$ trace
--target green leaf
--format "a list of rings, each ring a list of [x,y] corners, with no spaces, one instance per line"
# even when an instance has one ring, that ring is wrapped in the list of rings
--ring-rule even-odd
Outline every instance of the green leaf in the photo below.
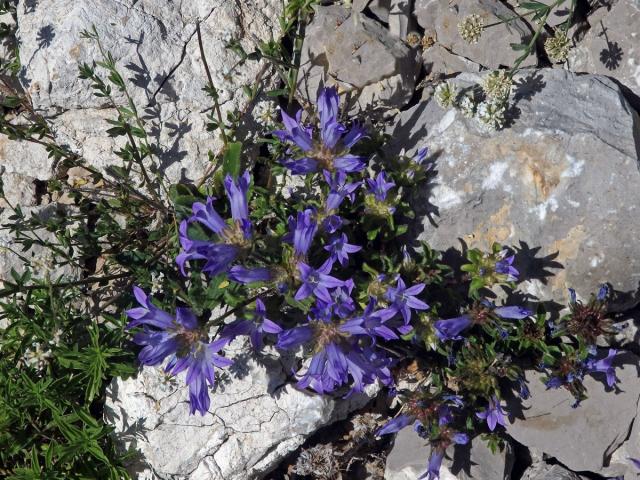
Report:
[[[525,44],[511,43],[510,44],[511,48],[516,51],[522,51],[527,49],[528,47],[529,46]]]
[[[240,175],[241,167],[241,162],[242,142],[233,142],[228,144],[223,157],[223,173],[225,176],[228,174],[237,179]]]
[[[551,7],[550,6],[540,2],[536,1],[526,1],[528,2],[523,2],[519,4],[520,7],[526,10],[543,10],[548,9]]]

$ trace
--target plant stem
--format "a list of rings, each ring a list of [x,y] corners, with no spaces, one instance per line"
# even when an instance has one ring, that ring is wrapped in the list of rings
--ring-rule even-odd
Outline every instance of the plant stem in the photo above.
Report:
[[[211,91],[215,93],[212,97],[214,102],[214,106],[222,138],[225,148],[228,146],[228,139],[225,130],[220,106],[217,95],[217,91],[215,88],[212,77],[205,54],[200,27],[200,21],[196,25],[196,30],[199,48],[203,64]]]

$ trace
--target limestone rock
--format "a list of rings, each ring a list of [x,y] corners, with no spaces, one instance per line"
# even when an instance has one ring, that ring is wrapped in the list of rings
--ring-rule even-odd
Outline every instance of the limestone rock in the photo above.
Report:
[[[522,480],[581,480],[582,477],[558,465],[550,465],[543,463],[538,463],[528,468],[523,475]]]
[[[422,52],[422,58],[428,74],[440,74],[448,76],[461,72],[480,72],[481,66],[461,56],[455,55],[439,44],[435,44]]]
[[[640,23],[640,0],[627,0],[615,3],[610,9],[599,9],[594,17],[590,19],[591,28],[582,41],[571,51],[567,66],[573,71],[606,75],[614,78],[630,89],[636,95],[640,95],[640,31],[637,27]]]
[[[515,16],[514,12],[497,0],[480,0],[476,1],[462,0],[415,0],[415,14],[419,23],[425,30],[425,35],[432,37],[436,42],[454,54],[462,57],[488,68],[495,69],[502,65],[512,66],[521,53],[511,48],[510,43],[522,43],[532,35],[532,30],[526,22],[519,20],[511,22],[510,26],[500,25],[485,29],[477,44],[468,44],[459,34],[458,25],[467,15],[478,14],[484,19],[485,25],[499,21],[497,15],[507,19]],[[535,65],[537,61],[535,55],[530,55],[521,65],[528,66]]]
[[[391,7],[391,0],[353,0],[352,5],[352,9],[356,11],[362,11],[368,8],[371,12],[374,15],[382,22],[389,22],[389,14]]]
[[[247,107],[247,100],[240,86],[252,84],[262,67],[261,63],[249,61],[230,71],[239,58],[224,45],[232,38],[237,39],[249,53],[253,50],[256,42],[278,37],[281,2],[274,0],[259,0],[251,2],[229,2],[225,0],[182,2],[167,2],[155,0],[41,0],[18,6],[18,31],[23,67],[20,78],[36,109],[45,113],[58,115],[52,119],[56,129],[75,139],[100,133],[101,151],[110,151],[116,145],[97,128],[95,119],[107,113],[97,110],[105,106],[105,100],[93,97],[89,82],[78,79],[78,65],[101,59],[96,44],[80,38],[80,32],[96,25],[105,49],[111,52],[128,84],[129,91],[151,133],[151,141],[158,154],[162,168],[173,181],[198,178],[208,164],[207,150],[218,151],[222,145],[220,139],[205,130],[205,112],[212,104],[202,89],[207,81],[199,50],[195,27],[200,21],[204,47],[215,85],[219,90],[223,113]],[[89,162],[118,162],[114,156],[95,158],[88,152]],[[125,102],[123,97],[114,87],[114,95],[117,102]]]
[[[246,353],[248,347],[237,340],[227,351],[237,362],[227,371],[222,371],[222,380],[215,392],[211,394],[211,408],[205,416],[189,416],[188,389],[185,385],[183,376],[169,378],[158,368],[144,367],[136,378],[114,380],[108,390],[105,411],[105,421],[115,427],[115,435],[120,445],[133,448],[140,453],[139,460],[129,468],[144,479],[225,480],[244,480],[257,478],[276,466],[286,455],[301,445],[307,437],[323,426],[345,417],[351,411],[364,405],[371,398],[366,395],[356,395],[347,400],[334,399],[297,390],[286,382],[286,375],[281,361],[272,354],[258,359]],[[377,389],[368,390],[374,395]]]
[[[638,357],[630,353],[623,353],[616,361],[616,373],[620,381],[615,391],[605,391],[604,378],[587,376],[584,381],[589,397],[577,408],[572,408],[574,400],[565,389],[547,389],[540,379],[541,375],[537,372],[526,372],[532,397],[523,403],[521,409],[515,404],[506,405],[513,416],[513,423],[507,427],[507,433],[520,443],[553,457],[574,471],[587,471],[612,476],[624,474],[625,465],[611,460],[612,455],[625,441],[636,414],[640,390],[637,378]]]
[[[413,94],[416,78],[419,70],[418,51],[410,48],[380,24],[356,11],[352,11],[339,6],[318,7],[313,21],[307,28],[302,54],[302,70],[300,86],[303,96],[314,100],[320,84],[338,84],[342,90],[350,91],[357,100],[358,109],[363,110],[375,108],[399,108],[408,102]]]
[[[455,110],[443,111],[432,99],[402,113],[391,133],[393,143],[389,153],[396,153],[405,147],[410,154],[419,146],[430,146],[437,173],[428,189],[417,192],[414,201],[419,213],[423,215],[422,238],[438,249],[460,248],[459,238],[470,247],[488,248],[493,242],[514,246],[523,279],[528,279],[521,287],[526,293],[545,300],[552,299],[564,303],[567,298],[567,287],[574,287],[582,298],[587,298],[602,283],[609,281],[617,291],[636,293],[640,276],[640,224],[636,213],[640,208],[640,175],[638,163],[639,118],[612,80],[597,76],[579,76],[565,71],[549,69],[532,72],[517,78],[509,127],[497,132],[485,133],[475,119],[467,119]],[[457,80],[461,87],[480,81],[478,75],[460,75]]]
[[[463,480],[480,479],[505,480],[509,479],[514,460],[512,450],[509,444],[502,452],[493,453],[480,438],[476,436],[469,445],[461,445],[450,447],[440,470],[440,480]],[[431,449],[425,443],[411,428],[407,427],[399,432],[396,436],[393,447],[387,458],[385,474],[385,480],[416,480],[426,469]]]

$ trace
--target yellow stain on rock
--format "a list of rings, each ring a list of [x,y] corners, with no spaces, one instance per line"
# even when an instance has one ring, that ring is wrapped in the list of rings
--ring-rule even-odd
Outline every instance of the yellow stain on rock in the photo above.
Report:
[[[546,140],[544,144],[533,143],[522,139],[514,139],[507,141],[502,137],[485,142],[481,150],[483,158],[487,161],[504,160],[508,161],[511,169],[517,170],[516,177],[524,184],[533,187],[527,196],[527,200],[537,203],[547,200],[560,183],[564,171],[571,166],[567,162],[565,149],[560,142],[551,138]]]
[[[503,243],[512,235],[513,227],[510,217],[511,209],[511,204],[505,202],[500,209],[493,214],[485,221],[479,224],[472,234],[468,235],[466,239],[470,247],[474,248],[489,249],[494,242]]]
[[[580,248],[582,244],[587,237],[586,228],[582,225],[577,225],[570,230],[563,239],[556,240],[550,246],[547,253],[553,253],[558,252],[558,256],[554,259],[562,264],[565,268],[558,271],[550,280],[550,284],[553,290],[566,292],[566,289],[571,285],[567,285],[567,265],[580,254]]]

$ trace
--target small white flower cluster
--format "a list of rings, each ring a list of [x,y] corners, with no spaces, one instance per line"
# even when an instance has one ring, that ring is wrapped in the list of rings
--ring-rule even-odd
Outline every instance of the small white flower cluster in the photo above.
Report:
[[[57,329],[50,340],[45,344],[38,342],[33,342],[30,348],[26,349],[22,357],[19,361],[20,364],[34,369],[38,372],[43,372],[53,355],[52,351],[50,349],[51,346],[57,347],[61,344],[63,334],[62,330]]]
[[[253,110],[253,115],[256,121],[264,128],[270,128],[275,125],[279,118],[279,108],[275,102],[271,100],[262,100],[257,102]]]
[[[163,272],[158,273],[153,271],[151,275],[152,281],[151,291],[152,295],[154,295],[163,292],[163,285],[165,277]]]
[[[472,14],[464,18],[457,26],[460,34],[463,39],[470,44],[474,44],[478,42],[481,37],[484,27],[484,20],[479,14]]]
[[[565,32],[557,29],[554,35],[546,39],[544,46],[550,60],[554,62],[561,63],[566,61],[570,52],[571,44],[570,40]]]
[[[472,93],[460,95],[457,86],[449,81],[443,82],[436,87],[434,94],[436,101],[442,109],[455,108],[459,110],[464,117],[477,119],[483,131],[491,132],[502,129],[505,123],[505,113],[508,106],[509,98],[512,86],[512,78],[505,70],[498,70],[490,73],[485,77],[481,85],[484,95],[484,101],[477,101]]]

